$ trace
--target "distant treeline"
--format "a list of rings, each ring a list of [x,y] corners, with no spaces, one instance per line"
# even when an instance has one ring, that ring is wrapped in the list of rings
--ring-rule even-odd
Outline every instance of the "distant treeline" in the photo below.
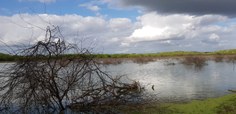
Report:
[[[187,56],[198,56],[213,55],[211,56],[218,55],[236,55],[236,49],[232,49],[228,50],[223,50],[212,52],[204,52],[186,51],[180,51],[166,52],[154,53],[138,54],[134,53],[130,54],[90,54],[86,55],[82,54],[66,54],[62,56],[56,57],[52,57],[55,58],[69,58],[67,59],[73,58],[86,57],[103,58],[132,58],[149,57],[170,57]],[[10,61],[8,62],[15,61],[20,59],[24,59],[24,57],[22,56],[12,55],[8,54],[0,53],[0,61],[2,62],[7,61],[5,62]],[[42,59],[45,57],[40,55],[34,59]]]

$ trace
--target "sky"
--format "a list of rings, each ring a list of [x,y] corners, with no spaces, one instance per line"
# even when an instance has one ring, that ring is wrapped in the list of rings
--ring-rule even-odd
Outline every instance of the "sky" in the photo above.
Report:
[[[236,0],[0,0],[0,52],[5,49],[6,44],[9,46],[19,44],[31,44],[45,39],[45,29],[48,27],[58,26],[65,40],[71,43],[75,43],[91,50],[96,53],[153,53],[169,51],[198,51],[205,52],[236,48]]]

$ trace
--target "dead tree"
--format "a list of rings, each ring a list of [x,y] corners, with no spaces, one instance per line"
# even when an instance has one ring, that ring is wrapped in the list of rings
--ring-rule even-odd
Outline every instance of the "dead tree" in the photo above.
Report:
[[[40,41],[21,51],[21,58],[16,61],[13,65],[11,65],[0,74],[0,107],[1,111],[6,112],[29,113],[44,113],[61,112],[69,108],[78,110],[79,111],[101,111],[100,109],[105,106],[110,108],[115,105],[128,103],[129,102],[134,102],[134,100],[141,92],[141,88],[139,82],[133,81],[126,83],[122,82],[120,77],[111,76],[101,70],[100,66],[97,63],[89,50],[83,48],[79,48],[75,45],[66,42],[60,34],[60,30],[57,26],[52,28],[48,27],[46,32],[45,41]]]

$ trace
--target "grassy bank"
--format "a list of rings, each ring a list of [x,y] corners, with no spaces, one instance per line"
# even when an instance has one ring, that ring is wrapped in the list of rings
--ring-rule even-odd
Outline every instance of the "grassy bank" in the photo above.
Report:
[[[172,57],[170,58],[177,57],[195,56],[213,56],[219,58],[217,59],[221,59],[223,55],[224,56],[236,56],[236,49],[232,49],[230,50],[223,50],[212,52],[203,52],[185,51],[180,51],[168,52],[154,53],[138,54],[134,53],[130,54],[93,54],[89,55],[73,54],[66,54],[62,57],[70,58],[74,58],[84,56],[91,56],[100,59],[122,59],[126,58],[127,59],[134,58],[138,59],[142,58],[146,58],[145,61],[148,57],[148,59],[159,58],[167,58]],[[5,61],[14,61],[20,58],[19,56],[12,55],[1,53],[0,54],[0,61],[4,62]]]
[[[135,110],[126,110],[126,113],[129,114],[236,114],[236,94],[230,94],[222,97],[216,98],[211,98],[204,100],[196,100],[186,103],[165,103],[158,105],[143,106],[142,108],[139,108]]]
[[[212,52],[203,52],[187,51],[180,51],[168,52],[154,53],[138,54],[134,53],[130,54],[95,54],[94,56],[98,58],[129,58],[146,57],[171,57],[188,56],[192,56],[196,55],[201,56],[209,56],[213,55],[217,56],[222,55],[236,55],[236,49],[231,49],[229,50],[223,50]]]
[[[19,57],[11,55],[2,53],[0,53],[0,61],[3,62],[14,61]]]

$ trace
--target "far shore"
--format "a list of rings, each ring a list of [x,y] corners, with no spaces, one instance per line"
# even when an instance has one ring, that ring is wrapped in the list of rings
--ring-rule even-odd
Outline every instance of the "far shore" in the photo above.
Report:
[[[152,53],[138,54],[134,53],[130,54],[65,54],[62,56],[56,57],[52,57],[52,59],[58,59],[56,58],[62,59],[60,58],[67,59],[74,59],[84,57],[91,57],[98,61],[102,61],[102,63],[107,64],[117,64],[126,61],[132,61],[138,63],[144,63],[158,60],[163,59],[182,59],[188,57],[194,57],[203,58],[207,60],[223,61],[224,60],[229,61],[236,60],[236,49],[232,49],[230,50],[224,50],[212,52],[205,52],[185,51],[178,51],[170,52]],[[8,62],[14,62],[19,60],[24,59],[24,57],[15,55],[12,55],[0,53],[0,61],[1,63]],[[39,60],[44,60],[42,59],[46,56],[39,56],[41,55],[32,58]]]

